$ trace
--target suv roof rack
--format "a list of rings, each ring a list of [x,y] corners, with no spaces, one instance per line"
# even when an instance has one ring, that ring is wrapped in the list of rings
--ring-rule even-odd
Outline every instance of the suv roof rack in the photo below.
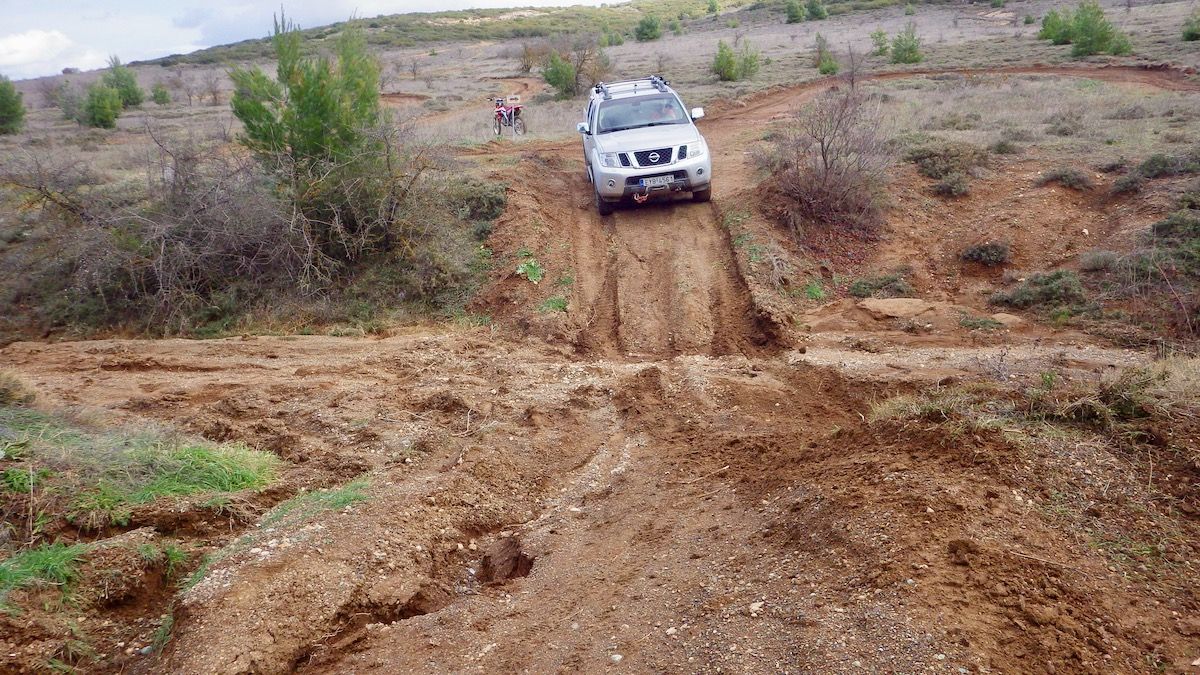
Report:
[[[661,75],[652,75],[647,78],[640,78],[609,83],[600,82],[595,85],[594,92],[602,95],[604,100],[611,100],[614,88],[619,88],[617,92],[627,89],[636,92],[639,85],[647,82],[655,89],[664,93],[668,92],[669,81],[665,80]]]

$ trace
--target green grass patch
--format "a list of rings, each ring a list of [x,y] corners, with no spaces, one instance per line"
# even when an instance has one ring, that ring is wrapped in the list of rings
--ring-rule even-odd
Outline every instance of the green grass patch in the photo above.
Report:
[[[296,523],[306,520],[322,512],[339,510],[351,505],[367,500],[368,496],[365,491],[370,486],[367,478],[359,478],[338,488],[311,491],[298,494],[274,507],[263,519],[262,526],[269,527]]]
[[[568,307],[568,299],[562,296],[552,296],[544,301],[539,307],[539,311],[545,313],[562,312],[566,312]]]
[[[79,566],[87,550],[87,546],[82,544],[69,545],[57,542],[28,549],[13,555],[0,563],[0,606],[6,605],[8,595],[11,591],[39,584],[48,584],[64,587],[68,586],[76,580]]]
[[[8,432],[0,444],[0,482],[7,491],[29,494],[33,490],[48,497],[46,504],[61,509],[63,516],[84,530],[128,524],[133,507],[163,498],[174,498],[203,493],[224,494],[263,487],[275,479],[280,462],[276,456],[237,444],[215,444],[182,437],[157,430],[97,429],[63,418],[19,408],[0,408],[0,427]]]

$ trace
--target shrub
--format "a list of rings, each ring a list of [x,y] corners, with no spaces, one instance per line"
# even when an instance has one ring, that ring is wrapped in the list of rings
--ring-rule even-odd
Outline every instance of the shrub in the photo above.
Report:
[[[907,281],[903,273],[895,272],[878,276],[856,279],[850,284],[848,291],[852,296],[861,298],[874,297],[890,298],[899,297],[914,297],[916,292]]]
[[[1194,157],[1174,156],[1159,153],[1150,156],[1139,165],[1136,171],[1146,178],[1157,178],[1167,176],[1175,176],[1200,171],[1200,155]]]
[[[887,56],[890,50],[889,38],[886,32],[882,29],[878,29],[869,34],[873,44],[872,56]]]
[[[151,99],[156,105],[163,106],[168,105],[171,101],[170,93],[164,84],[160,83],[156,83],[153,87],[151,93]]]
[[[836,74],[839,70],[839,64],[830,51],[822,52],[818,66],[818,72],[822,75],[831,75]]]
[[[67,81],[64,80],[59,86],[55,96],[57,105],[62,113],[64,119],[82,123],[82,113],[85,100],[79,89]]]
[[[955,197],[959,197],[968,194],[970,190],[969,178],[965,173],[958,171],[953,171],[946,174],[933,185],[934,192],[942,196]]]
[[[1183,41],[1196,41],[1200,40],[1200,8],[1196,8],[1185,21],[1183,27]]]
[[[905,4],[904,13],[907,16],[913,16],[916,12],[915,7],[912,3]]]
[[[23,406],[32,403],[36,396],[35,392],[16,376],[0,370],[0,406]]]
[[[1056,307],[1081,303],[1086,300],[1086,295],[1077,274],[1069,270],[1060,270],[1050,273],[1036,273],[1010,291],[994,293],[991,299],[992,303],[1021,308],[1029,308],[1037,306]]]
[[[707,14],[718,14],[719,10],[718,0],[708,0],[706,10]]]
[[[1124,194],[1130,194],[1140,192],[1145,182],[1146,178],[1135,170],[1115,180],[1110,192],[1115,195]]]
[[[822,0],[806,0],[805,7],[808,20],[825,20],[828,16],[828,11]]]
[[[668,24],[668,28],[674,36],[679,36],[683,35],[683,29],[680,21],[676,19],[672,19]]]
[[[611,31],[606,31],[600,35],[598,43],[600,47],[619,46],[624,44],[624,37],[619,33]],[[530,68],[526,69],[523,61],[522,66],[523,72],[528,72],[532,69],[532,64],[530,64]]]
[[[913,22],[909,22],[904,29],[893,38],[891,49],[891,62],[895,64],[914,64],[923,61],[923,56],[920,51],[921,40],[916,34],[916,27]]]
[[[1026,25],[1031,25],[1036,23],[1036,18],[1030,14],[1026,14],[1023,19],[1023,23]]]
[[[634,31],[635,37],[639,42],[652,41],[660,38],[662,33],[661,22],[659,18],[655,16],[645,16],[637,24]]]
[[[1070,10],[1064,10],[1062,14],[1057,10],[1051,10],[1043,16],[1042,25],[1037,37],[1041,39],[1049,40],[1056,45],[1069,44],[1071,40],[1072,17]]]
[[[128,108],[141,105],[145,97],[144,93],[138,84],[135,75],[132,70],[122,64],[117,56],[113,55],[109,60],[109,67],[102,76],[101,83],[105,86],[117,91],[123,108]]]
[[[962,259],[969,261],[991,266],[1003,264],[1009,261],[1011,257],[1010,245],[1006,242],[989,241],[969,247],[962,251],[960,255]]]
[[[1116,266],[1119,260],[1118,254],[1114,252],[1105,250],[1096,250],[1083,253],[1080,257],[1079,266],[1082,271],[1089,272],[1095,272],[1111,270]]]
[[[25,115],[25,109],[22,93],[17,91],[14,84],[6,77],[0,74],[0,135],[15,134],[23,128]]]
[[[1105,16],[1103,10],[1095,0],[1083,0],[1077,8],[1071,21],[1070,39],[1073,44],[1071,56],[1080,57],[1103,53],[1118,55],[1125,55],[1131,53],[1131,47],[1127,37],[1115,29]]]
[[[748,40],[744,42],[737,59],[737,75],[739,80],[752,78],[759,72],[760,66],[760,56],[758,51],[752,48]]]
[[[806,10],[799,0],[788,0],[786,7],[786,23],[790,24],[802,22],[806,20]]]
[[[1003,8],[1007,2],[1005,0],[991,0],[990,5],[993,8]]]
[[[816,99],[779,138],[771,167],[781,191],[793,204],[792,225],[798,228],[803,220],[867,231],[877,228],[883,219],[882,191],[891,158],[889,147],[879,130],[879,112],[877,107],[869,105],[864,95],[855,89],[827,92]]]
[[[712,64],[711,69],[721,81],[735,81],[737,78],[737,60],[734,52],[732,48],[722,40],[718,42],[717,51]]]
[[[80,112],[80,122],[88,126],[100,128],[115,128],[117,119],[121,115],[122,105],[120,94],[114,89],[97,83],[90,86]]]
[[[1061,167],[1042,173],[1036,180],[1036,185],[1043,186],[1052,182],[1056,182],[1068,188],[1076,190],[1085,190],[1093,187],[1093,183],[1090,177],[1079,169],[1068,167]]]
[[[569,98],[577,93],[577,85],[576,70],[573,64],[562,57],[556,52],[552,52],[542,72],[544,80],[555,89],[559,99]]]
[[[986,165],[988,158],[987,151],[972,144],[952,141],[934,141],[910,149],[905,156],[906,160],[917,164],[920,173],[930,178],[941,179],[952,173],[966,174],[974,168]]]
[[[1010,140],[1005,139],[1001,139],[992,144],[989,148],[990,151],[996,154],[1001,154],[1012,155],[1021,153],[1021,148]]]
[[[1077,110],[1069,110],[1055,113],[1049,116],[1046,120],[1047,126],[1046,133],[1058,136],[1073,136],[1078,134],[1084,129],[1082,112]]]

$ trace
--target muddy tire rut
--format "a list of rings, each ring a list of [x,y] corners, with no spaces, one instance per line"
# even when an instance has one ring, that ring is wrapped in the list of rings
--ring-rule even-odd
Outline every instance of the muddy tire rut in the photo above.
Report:
[[[584,355],[664,358],[682,354],[757,354],[778,350],[778,328],[757,312],[736,261],[732,243],[714,205],[693,203],[677,196],[623,208],[603,219],[591,207],[591,187],[583,176],[582,163],[571,155],[571,160],[560,156],[526,158],[528,173],[538,173],[542,189],[515,188],[503,223],[551,223],[551,238],[565,242],[566,254],[553,260],[555,267],[575,270],[566,325],[556,337]],[[505,298],[491,304],[494,311],[512,320],[524,321],[530,308]]]

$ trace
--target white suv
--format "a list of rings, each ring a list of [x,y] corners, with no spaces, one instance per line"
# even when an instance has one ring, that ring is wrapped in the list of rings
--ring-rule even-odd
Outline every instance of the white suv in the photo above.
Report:
[[[702,108],[693,108],[689,114],[676,92],[659,75],[641,79],[599,84],[592,89],[585,120],[577,125],[577,130],[582,134],[587,175],[595,190],[596,206],[601,215],[610,215],[617,203],[628,196],[641,203],[657,192],[691,192],[694,201],[708,201],[711,196],[711,163],[706,143],[693,122],[705,116]]]

